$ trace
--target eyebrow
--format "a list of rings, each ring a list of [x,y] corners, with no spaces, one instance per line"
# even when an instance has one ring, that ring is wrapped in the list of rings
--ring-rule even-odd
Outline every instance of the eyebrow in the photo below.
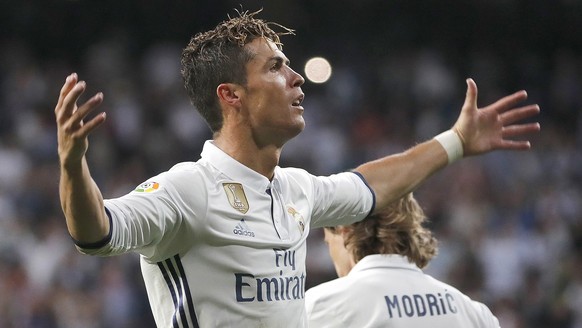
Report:
[[[290,66],[290,61],[289,59],[285,59],[281,56],[275,55],[277,56],[273,56],[268,59],[268,62],[270,62],[274,61],[278,63],[284,63],[288,66]]]

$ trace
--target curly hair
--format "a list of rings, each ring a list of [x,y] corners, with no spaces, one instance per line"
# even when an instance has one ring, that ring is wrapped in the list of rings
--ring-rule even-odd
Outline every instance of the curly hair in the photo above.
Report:
[[[411,193],[394,202],[380,212],[361,221],[348,226],[344,240],[346,248],[351,252],[356,263],[369,254],[397,254],[406,256],[411,263],[415,263],[420,268],[424,268],[437,253],[437,240],[433,236],[431,231],[422,225],[427,219],[421,207]],[[333,233],[338,233],[334,227],[328,227],[327,229]]]
[[[276,44],[278,48],[282,50],[281,35],[294,34],[294,31],[279,24],[258,19],[253,17],[263,9],[251,13],[237,10],[238,16],[232,18],[228,14],[228,19],[220,23],[212,30],[198,33],[192,37],[189,43],[182,53],[181,60],[181,72],[186,90],[191,102],[206,121],[213,133],[221,130],[223,119],[216,92],[217,86],[222,83],[234,83],[246,86],[246,64],[253,58],[253,54],[246,50],[245,45],[258,38],[265,38]],[[279,28],[279,32],[274,31],[272,27]]]

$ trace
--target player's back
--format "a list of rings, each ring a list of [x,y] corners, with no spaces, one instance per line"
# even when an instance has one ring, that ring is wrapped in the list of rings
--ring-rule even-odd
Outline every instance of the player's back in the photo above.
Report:
[[[499,327],[498,321],[485,305],[471,300],[455,288],[424,274],[418,267],[408,262],[406,258],[396,255],[370,255],[361,260],[346,277],[340,278],[310,289],[305,296],[310,327],[395,327],[439,328],[470,327]]]

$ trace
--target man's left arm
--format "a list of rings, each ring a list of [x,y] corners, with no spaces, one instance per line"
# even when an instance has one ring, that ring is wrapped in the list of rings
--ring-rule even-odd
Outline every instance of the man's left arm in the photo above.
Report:
[[[451,130],[445,132],[430,140],[417,145],[401,153],[396,154],[363,164],[354,170],[362,174],[376,195],[376,211],[383,208],[393,201],[412,191],[433,174],[453,162],[461,158],[487,153],[496,150],[527,150],[531,148],[530,140],[517,140],[511,139],[541,130],[539,123],[519,122],[538,114],[540,110],[537,104],[521,106],[517,105],[527,99],[527,93],[523,90],[502,98],[492,104],[482,108],[477,108],[477,87],[473,79],[467,79],[467,94],[459,117]]]

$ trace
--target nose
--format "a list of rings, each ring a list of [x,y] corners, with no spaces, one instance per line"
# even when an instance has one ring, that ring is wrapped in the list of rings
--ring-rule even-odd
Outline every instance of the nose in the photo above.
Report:
[[[293,69],[289,68],[291,72],[291,78],[292,86],[295,87],[299,87],[305,83],[305,80],[302,75],[294,71]]]

